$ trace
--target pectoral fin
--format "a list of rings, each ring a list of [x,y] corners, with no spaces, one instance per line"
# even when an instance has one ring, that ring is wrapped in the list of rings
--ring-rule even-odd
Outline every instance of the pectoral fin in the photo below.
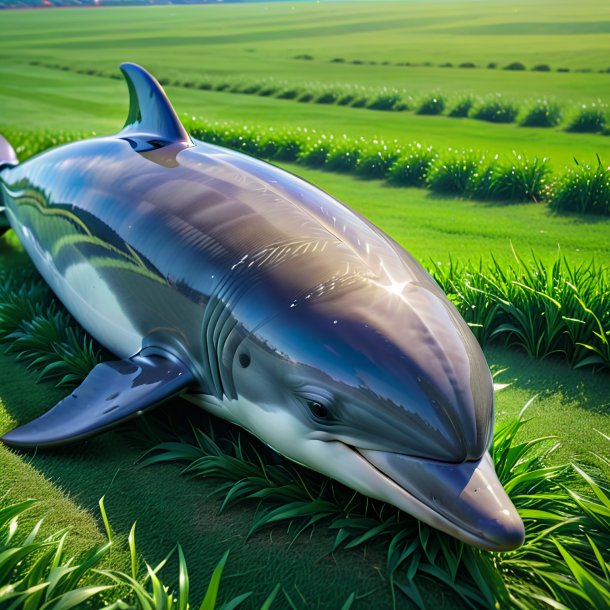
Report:
[[[180,362],[157,356],[144,356],[140,354],[129,359],[102,363],[96,366],[78,388],[49,411],[38,418],[9,432],[0,439],[7,445],[24,448],[50,447],[80,440],[106,430],[124,421],[141,414],[178,393],[195,380],[187,367]]]

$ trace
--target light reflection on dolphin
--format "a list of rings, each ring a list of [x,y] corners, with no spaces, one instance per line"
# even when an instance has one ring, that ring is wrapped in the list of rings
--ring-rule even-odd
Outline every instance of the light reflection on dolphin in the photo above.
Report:
[[[177,393],[248,430],[283,455],[327,475],[367,495],[392,504],[439,529],[480,548],[499,551],[517,548],[524,540],[524,525],[496,476],[488,450],[493,432],[493,387],[490,373],[480,348],[465,322],[428,273],[399,245],[357,213],[301,179],[259,160],[189,138],[157,81],[137,65],[122,64],[130,94],[130,111],[125,127],[119,134],[55,148],[19,165],[10,145],[0,137],[1,217],[13,227],[41,274],[71,313],[90,334],[122,360],[98,365],[76,391],[40,418],[6,434],[2,441],[16,447],[47,447],[84,438],[141,413]]]

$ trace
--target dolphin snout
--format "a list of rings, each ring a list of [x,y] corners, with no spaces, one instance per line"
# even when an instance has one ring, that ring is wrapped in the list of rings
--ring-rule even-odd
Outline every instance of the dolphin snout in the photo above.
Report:
[[[362,456],[371,464],[421,503],[417,516],[427,523],[479,548],[492,551],[510,551],[523,544],[525,533],[523,522],[496,475],[490,454],[486,452],[480,460],[457,463],[451,463],[411,457],[401,454],[369,450],[359,450]]]

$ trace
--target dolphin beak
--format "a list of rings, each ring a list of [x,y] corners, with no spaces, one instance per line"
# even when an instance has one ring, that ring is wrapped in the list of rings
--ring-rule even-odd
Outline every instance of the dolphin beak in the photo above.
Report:
[[[357,449],[367,462],[390,479],[417,501],[404,508],[411,514],[433,526],[477,547],[491,551],[509,551],[518,547],[524,542],[525,532],[523,522],[496,475],[490,454],[486,452],[480,460],[457,463],[447,463],[381,451]],[[400,498],[386,498],[400,508]]]

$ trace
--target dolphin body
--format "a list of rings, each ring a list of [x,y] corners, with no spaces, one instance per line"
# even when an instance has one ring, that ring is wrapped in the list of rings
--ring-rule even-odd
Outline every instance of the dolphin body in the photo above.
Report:
[[[121,360],[98,364],[77,390],[41,417],[6,434],[2,442],[15,447],[48,447],[84,438],[138,415],[177,393],[249,431],[287,458],[319,471],[367,495],[387,502],[439,529],[480,548],[497,551],[514,549],[524,542],[524,525],[496,476],[488,450],[493,432],[493,384],[485,358],[471,331],[430,275],[397,243],[357,213],[310,184],[263,161],[189,138],[157,80],[136,64],[122,64],[130,95],[129,115],[121,133],[58,147],[19,164],[8,142],[0,137],[0,217],[14,229],[42,276],[82,327]]]

